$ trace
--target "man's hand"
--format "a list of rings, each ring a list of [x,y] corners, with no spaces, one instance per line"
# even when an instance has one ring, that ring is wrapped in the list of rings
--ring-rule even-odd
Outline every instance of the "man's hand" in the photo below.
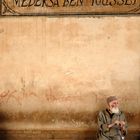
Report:
[[[120,123],[121,122],[117,120],[113,123],[108,125],[108,128],[110,128],[114,126],[115,125],[119,125]]]
[[[120,127],[123,128],[124,128],[125,124],[125,122],[124,121],[120,121]]]
[[[110,128],[114,126],[114,125],[118,125],[119,126],[123,129],[124,129],[125,123],[124,121],[120,121],[116,120],[115,122],[114,120],[114,123],[108,125],[108,128]]]
[[[116,125],[120,125],[121,122],[117,120],[113,123]]]

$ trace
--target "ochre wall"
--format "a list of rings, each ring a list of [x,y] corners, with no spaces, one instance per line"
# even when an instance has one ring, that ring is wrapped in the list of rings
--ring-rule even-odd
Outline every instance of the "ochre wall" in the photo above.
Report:
[[[85,17],[61,17],[57,18],[53,17],[4,17],[0,19],[0,129],[50,129],[81,128],[92,128],[96,129],[96,120],[97,112],[105,107],[106,103],[105,98],[110,95],[115,95],[119,98],[120,106],[126,113],[130,130],[131,129],[140,130],[140,45],[140,17],[103,17],[99,18]]]

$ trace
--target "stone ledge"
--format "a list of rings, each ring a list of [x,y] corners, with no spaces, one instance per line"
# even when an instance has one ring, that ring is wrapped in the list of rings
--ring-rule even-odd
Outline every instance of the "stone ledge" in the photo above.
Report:
[[[96,140],[96,132],[93,130],[88,130],[84,129],[79,130],[75,129],[76,130],[0,130],[0,140]],[[139,140],[140,138],[140,132],[139,130],[137,131],[130,131],[126,139],[127,140]]]

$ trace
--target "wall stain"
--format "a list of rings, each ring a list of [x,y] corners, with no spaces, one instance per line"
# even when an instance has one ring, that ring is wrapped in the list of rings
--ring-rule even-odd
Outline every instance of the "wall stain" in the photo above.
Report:
[[[4,29],[0,29],[0,33],[3,33],[4,31]]]

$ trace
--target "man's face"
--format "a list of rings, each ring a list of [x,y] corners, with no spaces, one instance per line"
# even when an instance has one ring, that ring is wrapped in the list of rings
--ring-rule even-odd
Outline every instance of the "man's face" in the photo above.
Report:
[[[109,104],[109,107],[112,113],[118,113],[119,111],[119,107],[118,100],[113,100],[115,101],[111,101]]]
[[[118,100],[113,100],[115,101],[112,101],[109,103],[109,107],[112,108],[117,108],[118,106]]]

